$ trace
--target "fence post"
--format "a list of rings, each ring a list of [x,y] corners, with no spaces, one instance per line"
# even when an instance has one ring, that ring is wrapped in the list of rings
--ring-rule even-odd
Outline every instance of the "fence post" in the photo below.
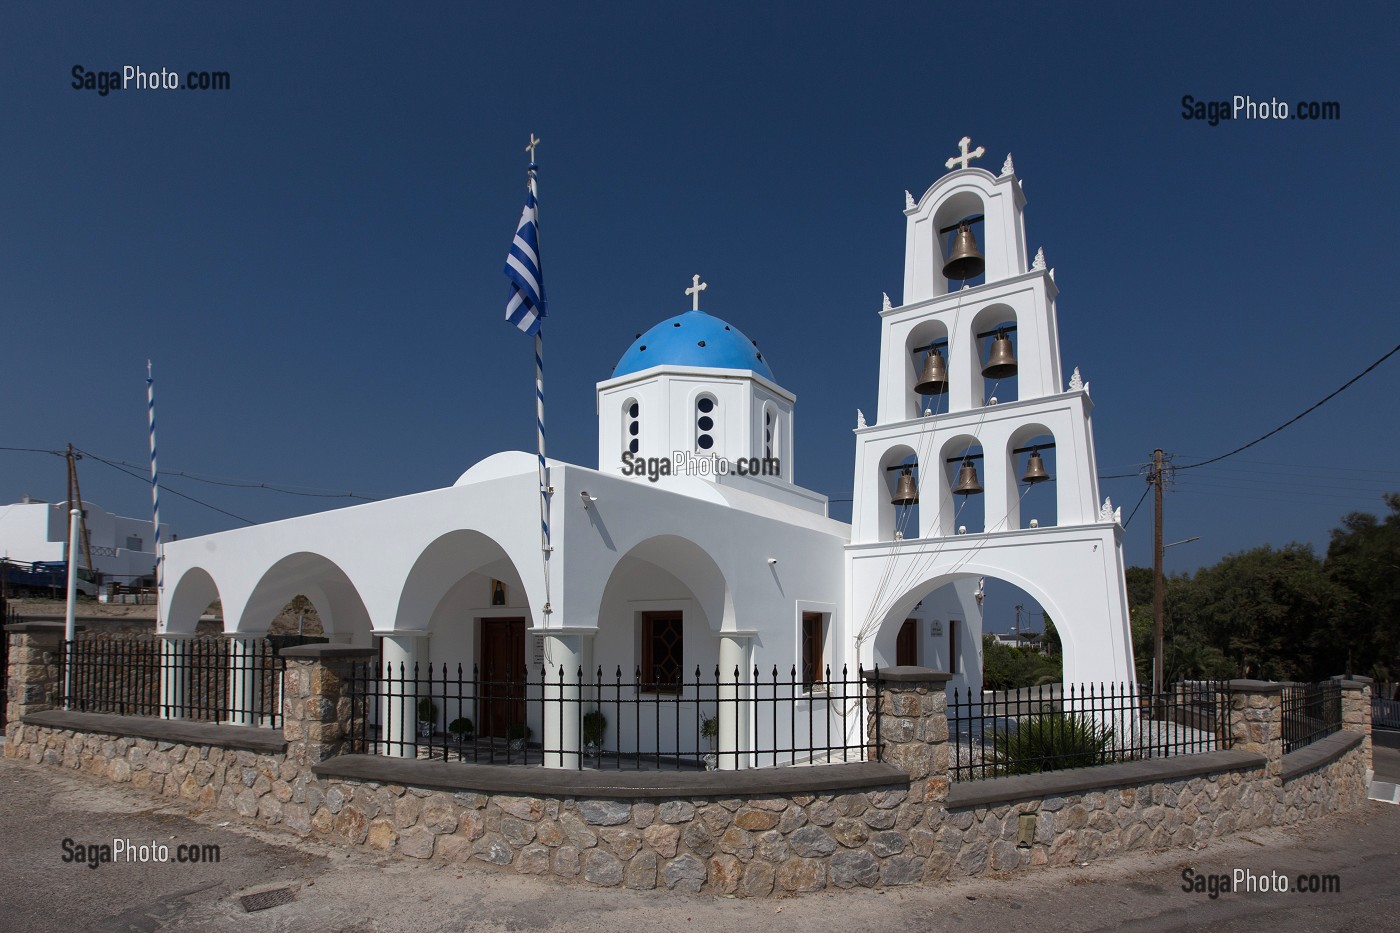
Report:
[[[366,716],[368,710],[364,699],[359,700],[360,709],[354,709],[351,693],[351,681],[355,665],[370,662],[377,656],[373,649],[315,644],[284,648],[281,653],[286,662],[283,678],[283,734],[288,743],[287,758],[305,767],[348,752],[354,718]]]
[[[952,674],[914,666],[897,666],[863,673],[876,691],[867,697],[867,734],[872,738],[878,735],[880,760],[905,770],[911,779],[910,800],[936,802],[946,798],[950,783],[946,684]]]
[[[1373,768],[1372,725],[1372,699],[1374,684],[1372,678],[1356,676],[1356,677],[1333,677],[1341,689],[1342,725],[1344,730],[1358,732],[1362,734],[1367,771]]]
[[[1254,752],[1263,755],[1267,760],[1265,770],[1268,777],[1280,776],[1283,756],[1283,717],[1282,702],[1285,683],[1238,679],[1229,681],[1231,692],[1231,710],[1230,727],[1234,749]]]
[[[64,624],[28,622],[4,626],[5,636],[9,639],[6,702],[6,755],[12,757],[19,754],[21,721],[26,714],[59,707],[63,699],[60,694],[64,645]]]

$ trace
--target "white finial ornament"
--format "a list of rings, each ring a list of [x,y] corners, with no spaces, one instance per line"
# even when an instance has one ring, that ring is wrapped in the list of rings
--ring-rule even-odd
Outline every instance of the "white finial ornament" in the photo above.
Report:
[[[1115,520],[1115,510],[1111,502],[1111,497],[1105,497],[1104,503],[1099,512],[1098,518],[1100,522],[1106,522]]]
[[[1008,153],[1000,173],[1002,177],[1008,176],[1014,174],[1015,169],[1013,164],[1012,155]]]
[[[1043,247],[1039,247],[1034,257],[1032,267],[1033,270],[1044,270],[1046,267],[1046,259]]]
[[[524,148],[529,154],[531,163],[535,163],[535,149],[541,140],[535,137],[531,131],[529,144]]]
[[[699,311],[700,292],[708,288],[708,284],[700,281],[701,276],[697,274],[692,277],[692,287],[685,289],[685,294],[693,297],[693,310]]]
[[[882,310],[887,311],[891,310],[892,306],[890,298],[887,293],[882,293]]]
[[[863,414],[862,410],[857,409],[857,428],[863,428],[867,427],[865,416]]]
[[[910,192],[906,189],[904,193],[906,198],[906,210],[911,210],[916,207],[916,203]]]
[[[1075,366],[1068,387],[1068,391],[1078,391],[1084,389],[1085,385],[1082,378],[1079,368]]]
[[[970,137],[965,136],[959,140],[960,155],[948,159],[945,164],[947,169],[952,170],[956,167],[966,169],[969,165],[970,161],[985,155],[985,149],[980,146],[973,150],[969,151]]]

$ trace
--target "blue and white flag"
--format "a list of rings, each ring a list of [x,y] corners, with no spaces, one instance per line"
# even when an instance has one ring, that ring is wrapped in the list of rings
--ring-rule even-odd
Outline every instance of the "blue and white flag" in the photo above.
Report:
[[[505,264],[504,272],[511,281],[511,290],[506,312],[506,320],[528,335],[534,335],[539,332],[542,320],[546,315],[546,301],[539,253],[537,207],[533,178],[531,179],[520,221]]]

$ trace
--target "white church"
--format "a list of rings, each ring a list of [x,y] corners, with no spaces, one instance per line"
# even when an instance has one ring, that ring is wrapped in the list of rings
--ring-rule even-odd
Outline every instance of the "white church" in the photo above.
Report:
[[[832,519],[824,496],[795,484],[796,408],[769,359],[734,325],[701,308],[704,284],[693,279],[687,310],[654,325],[626,349],[609,378],[597,384],[598,464],[547,462],[550,550],[541,549],[539,472],[534,454],[502,452],[475,464],[448,488],[166,544],[159,628],[171,642],[187,637],[215,599],[234,647],[262,638],[282,607],[299,594],[312,600],[333,643],[381,648],[384,663],[525,668],[551,679],[558,670],[657,671],[801,669],[812,711],[822,707],[821,671],[914,664],[946,671],[964,695],[981,691],[981,579],[998,578],[1024,590],[1053,618],[1063,643],[1065,683],[1133,680],[1119,517],[1098,495],[1088,385],[1061,369],[1053,271],[1027,249],[1024,194],[1009,155],[999,175],[972,165],[965,138],[950,170],[917,199],[907,194],[904,299],[881,310],[878,411],[857,417],[851,523]],[[1033,517],[1020,508],[1026,489],[1053,487],[1054,509]],[[726,748],[749,742],[743,722],[720,723]]]

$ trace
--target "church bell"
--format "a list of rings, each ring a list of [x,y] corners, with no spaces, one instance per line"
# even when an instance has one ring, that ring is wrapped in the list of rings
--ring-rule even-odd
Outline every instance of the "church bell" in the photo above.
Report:
[[[900,472],[896,491],[890,503],[897,506],[905,506],[917,504],[919,500],[918,494],[911,468],[906,467]]]
[[[963,222],[958,225],[943,271],[944,277],[949,280],[965,280],[973,278],[983,273],[985,266],[984,258],[979,250],[969,223]]]
[[[1028,459],[1025,472],[1021,478],[1022,483],[1032,485],[1049,480],[1050,478],[1047,472],[1042,458],[1037,450],[1033,450]]]
[[[953,490],[954,494],[964,496],[983,493],[983,489],[978,478],[974,463],[970,460],[965,460],[961,465],[958,478]]]
[[[1010,377],[1016,375],[1018,368],[1011,339],[1003,332],[998,332],[992,342],[988,360],[982,371],[983,376],[988,378],[999,379]]]
[[[919,381],[915,386],[915,391],[920,395],[938,395],[948,393],[948,372],[945,360],[937,349],[931,349],[927,355]]]

